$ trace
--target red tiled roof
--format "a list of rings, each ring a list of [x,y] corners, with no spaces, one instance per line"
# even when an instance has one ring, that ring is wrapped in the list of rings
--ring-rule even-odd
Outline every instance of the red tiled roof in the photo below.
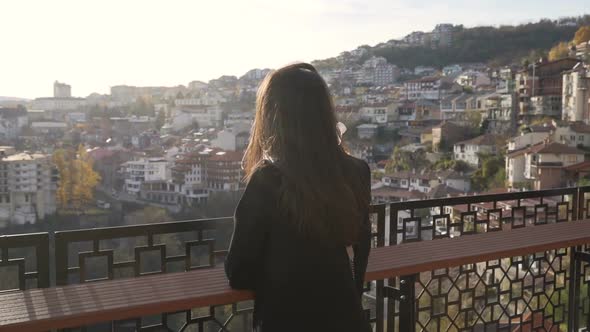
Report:
[[[585,152],[574,147],[569,146],[564,144],[553,142],[548,143],[540,142],[532,146],[512,151],[506,155],[511,158],[524,154],[528,153],[549,154],[584,154]]]
[[[564,168],[567,171],[590,171],[590,161],[584,161],[582,162],[568,166]]]
[[[531,153],[535,153],[560,154],[584,154],[584,152],[574,147],[569,146],[561,143],[552,142],[544,145],[544,143],[536,146],[531,150]]]
[[[590,133],[590,125],[580,122],[575,122],[570,124],[570,127],[574,132],[579,133]]]

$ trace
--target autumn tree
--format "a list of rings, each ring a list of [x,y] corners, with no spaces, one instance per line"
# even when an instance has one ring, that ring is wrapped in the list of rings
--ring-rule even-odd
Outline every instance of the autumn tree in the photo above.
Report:
[[[577,45],[584,42],[590,41],[590,26],[583,26],[579,28],[575,34],[573,41],[575,45]]]
[[[80,208],[89,205],[94,199],[94,190],[100,181],[100,176],[93,168],[93,161],[83,145],[79,145],[74,162],[75,174],[76,177],[72,188],[75,207],[79,209]]]
[[[560,42],[560,43],[553,47],[549,52],[548,57],[550,61],[552,61],[562,59],[567,57],[569,53],[569,46],[567,42]]]
[[[59,149],[54,152],[53,157],[53,162],[57,169],[60,177],[59,184],[56,193],[58,205],[62,208],[68,208],[71,199],[72,185],[72,174],[71,163],[67,155],[69,152],[63,149]]]
[[[73,209],[78,211],[92,203],[94,196],[93,192],[100,180],[98,173],[94,171],[92,159],[88,154],[83,145],[80,145],[76,152],[72,149],[65,150],[61,149],[54,152],[53,161],[58,171],[60,178],[59,184],[56,195],[58,203],[62,209]]]

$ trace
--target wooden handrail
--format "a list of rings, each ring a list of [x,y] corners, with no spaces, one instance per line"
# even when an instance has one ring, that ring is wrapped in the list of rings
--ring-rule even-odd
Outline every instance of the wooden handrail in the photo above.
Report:
[[[0,295],[0,331],[43,331],[51,329],[81,326],[106,321],[117,320],[214,305],[220,305],[253,299],[253,292],[231,290],[221,267],[187,272],[163,274],[137,278],[123,279],[9,293]],[[410,243],[395,246],[372,249],[366,276],[367,281],[383,279],[507,257],[518,256],[590,243],[590,221],[575,221],[516,229],[506,231],[464,236],[458,238]]]

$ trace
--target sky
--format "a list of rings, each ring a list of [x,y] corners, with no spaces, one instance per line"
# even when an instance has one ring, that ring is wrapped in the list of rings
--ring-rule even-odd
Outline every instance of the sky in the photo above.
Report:
[[[174,86],[196,80],[207,81],[225,74],[240,76],[251,68],[274,68],[296,61],[310,61],[334,56],[363,44],[372,45],[403,36],[415,30],[430,31],[438,23],[462,24],[466,26],[514,24],[536,21],[541,18],[556,18],[590,13],[589,0],[371,0],[153,0],[1,0],[0,8],[0,95],[29,98],[51,96],[53,81],[58,80],[72,85],[72,95],[83,97],[93,92],[108,93],[110,86],[123,84],[143,86]]]

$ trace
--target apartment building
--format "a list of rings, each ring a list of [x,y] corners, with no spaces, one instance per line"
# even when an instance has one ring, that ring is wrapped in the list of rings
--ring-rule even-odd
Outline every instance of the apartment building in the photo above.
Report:
[[[127,162],[123,164],[123,170],[125,177],[125,185],[124,189],[128,194],[137,195],[139,194],[142,184],[148,182],[171,180],[171,172],[168,161],[162,158],[143,158],[141,159]]]
[[[588,70],[588,66],[582,63],[578,63],[571,71],[564,72],[563,75],[562,101],[563,107],[562,119],[568,121],[582,121],[586,123],[590,123],[590,71]]]
[[[50,155],[24,152],[5,156],[0,161],[0,223],[20,224],[35,223],[56,212],[57,173],[54,169]]]

